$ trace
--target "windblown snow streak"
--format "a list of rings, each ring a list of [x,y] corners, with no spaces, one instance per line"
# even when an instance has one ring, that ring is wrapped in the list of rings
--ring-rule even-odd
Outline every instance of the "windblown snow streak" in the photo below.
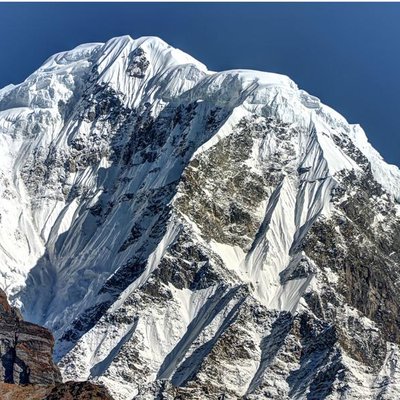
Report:
[[[191,57],[152,36],[134,40],[127,36],[101,43],[89,44],[53,56],[21,84],[0,89],[0,216],[0,283],[30,321],[48,326],[56,337],[56,358],[66,379],[101,381],[108,386],[117,399],[189,398],[394,399],[400,398],[399,344],[400,340],[400,207],[400,170],[385,163],[368,142],[361,127],[348,124],[344,118],[296,86],[287,76],[255,71],[237,70],[214,73]]]

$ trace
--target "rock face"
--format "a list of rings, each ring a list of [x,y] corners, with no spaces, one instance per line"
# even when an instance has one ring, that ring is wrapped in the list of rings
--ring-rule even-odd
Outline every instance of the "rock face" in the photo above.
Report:
[[[202,64],[159,39],[121,37],[102,43],[89,44],[51,57],[23,83],[0,90],[0,217],[0,282],[27,320],[48,326],[55,333],[55,357],[65,379],[102,381],[118,399],[238,399],[400,399],[400,321],[399,282],[400,170],[386,163],[368,142],[364,132],[282,75],[246,70],[211,72]],[[21,369],[13,379],[25,379]]]
[[[0,383],[0,394],[2,399],[7,400],[113,400],[106,388],[89,382],[67,382],[48,385],[20,385]]]
[[[2,399],[17,400],[113,400],[106,388],[89,382],[71,382],[62,383],[60,370],[53,362],[52,356],[54,344],[54,339],[49,330],[40,326],[24,321],[16,308],[10,306],[4,291],[0,289],[0,356],[1,360],[0,373],[0,395]]]
[[[25,384],[52,384],[57,382],[61,382],[61,375],[59,370],[52,360],[52,356],[54,344],[54,339],[51,333],[47,329],[31,323],[23,321],[17,311],[9,305],[6,295],[0,288],[0,355],[1,359],[0,374],[0,380],[6,383]]]
[[[102,386],[94,384],[90,382],[75,382],[71,381],[56,385],[55,385],[47,395],[45,399],[48,400],[113,400],[113,399],[106,388]]]

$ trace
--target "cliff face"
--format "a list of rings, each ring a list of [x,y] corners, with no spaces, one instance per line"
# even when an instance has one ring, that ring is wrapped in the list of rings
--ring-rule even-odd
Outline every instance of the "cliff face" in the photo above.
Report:
[[[52,360],[52,356],[54,344],[54,339],[51,333],[45,328],[22,320],[17,310],[11,307],[7,300],[6,294],[0,288],[0,355],[1,359],[0,372],[0,378],[4,383],[25,384],[52,384],[57,382],[61,382],[61,375],[59,370]]]
[[[72,399],[77,400],[106,399],[113,400],[105,388],[88,382],[72,382],[62,383],[60,371],[53,361],[52,354],[55,340],[49,330],[40,326],[24,321],[16,308],[10,306],[5,293],[0,288],[0,357],[1,361],[0,370],[0,398],[11,400],[64,400]]]

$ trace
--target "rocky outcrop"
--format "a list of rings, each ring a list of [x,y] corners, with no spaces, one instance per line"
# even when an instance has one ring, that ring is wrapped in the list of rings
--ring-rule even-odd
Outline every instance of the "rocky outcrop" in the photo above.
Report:
[[[59,370],[52,360],[52,355],[54,344],[54,339],[51,333],[46,329],[37,325],[22,320],[18,312],[15,308],[10,307],[5,293],[0,288],[0,355],[1,359],[0,374],[0,378],[4,383],[27,384],[52,384],[57,382],[61,382],[61,375]]]
[[[97,399],[112,400],[112,398],[104,387],[88,382],[70,382],[62,383],[60,371],[53,361],[52,356],[54,344],[54,338],[50,331],[38,325],[27,322],[22,319],[18,309],[11,307],[3,290],[0,289],[0,356],[1,360],[0,371],[0,398],[11,400],[86,400]]]
[[[127,69],[127,72],[129,76],[139,78],[144,78],[145,74],[146,71],[150,64],[145,55],[145,52],[140,48],[137,49],[131,53],[130,58],[130,62]]]
[[[75,382],[71,381],[60,384],[54,386],[44,400],[113,400],[107,389],[103,386],[91,383],[87,381],[83,382]]]
[[[113,400],[105,387],[88,382],[68,382],[49,385],[18,385],[0,383],[0,398],[3,400]]]

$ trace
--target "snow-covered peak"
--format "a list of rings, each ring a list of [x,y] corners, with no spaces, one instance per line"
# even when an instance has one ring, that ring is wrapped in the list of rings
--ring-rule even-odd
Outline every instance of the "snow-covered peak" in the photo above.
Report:
[[[157,37],[151,36],[146,37],[142,37],[137,40],[138,45],[137,46],[149,51],[149,53],[152,53],[152,58],[155,62],[157,58],[160,60],[160,64],[164,65],[164,69],[167,66],[173,66],[189,64],[193,64],[203,72],[207,72],[207,67],[202,63],[186,53],[178,49],[171,46],[161,39]]]
[[[348,340],[355,329],[382,323],[399,338],[400,331],[393,322],[400,314],[400,303],[386,303],[398,290],[394,265],[398,262],[398,206],[376,181],[396,197],[400,191],[400,172],[396,166],[388,166],[370,144],[361,128],[352,124],[283,75],[249,70],[208,71],[204,65],[156,37],[133,38],[124,36],[101,43],[86,44],[52,56],[21,84],[0,89],[0,284],[23,310],[25,317],[53,329],[57,342],[55,349],[66,379],[101,379],[121,400],[129,399],[157,388],[157,381],[188,389],[196,386],[219,389],[212,398],[221,397],[220,388],[225,387],[229,398],[249,397],[302,398],[322,381],[329,386],[345,366],[320,356],[340,349],[340,340]],[[278,391],[264,391],[275,369]],[[371,289],[371,306],[365,307],[360,295]],[[341,339],[330,333],[332,324],[345,332]],[[351,305],[367,316],[345,315]],[[288,371],[276,368],[268,362],[281,362]],[[380,345],[372,335],[370,348]],[[191,393],[197,398],[209,398],[203,393]],[[384,304],[383,312],[369,312]],[[288,364],[286,354],[295,356]],[[232,343],[239,344],[231,354]],[[323,336],[309,337],[318,331]],[[293,317],[299,310],[304,316]]]
[[[344,117],[329,107],[322,104],[320,100],[301,89],[287,76],[274,73],[240,69],[217,72],[208,71],[206,66],[189,55],[171,46],[158,37],[148,36],[135,39],[126,35],[110,39],[105,43],[89,43],[78,46],[71,50],[55,54],[46,60],[42,66],[21,84],[4,88],[0,92],[0,110],[7,110],[8,120],[20,118],[23,109],[48,109],[56,113],[63,112],[66,103],[71,107],[89,83],[112,88],[126,107],[133,108],[149,102],[153,105],[153,113],[157,114],[166,104],[180,97],[186,101],[206,101],[219,107],[226,108],[240,106],[248,112],[268,117],[275,116],[284,122],[304,128],[314,129],[324,150],[330,173],[334,173],[342,168],[353,169],[358,167],[338,147],[334,140],[334,136],[347,136],[371,163],[373,173],[376,179],[393,195],[400,198],[398,179],[400,172],[397,167],[387,165],[379,154],[369,144],[365,136],[356,133],[361,130],[348,123]],[[14,118],[12,114],[11,109],[15,109]]]
[[[122,36],[110,40],[104,44],[95,63],[96,70],[99,75],[97,83],[111,86],[116,92],[121,93],[124,103],[130,107],[134,107],[144,100],[146,88],[150,81],[161,90],[167,86],[169,87],[169,92],[173,92],[175,96],[191,88],[204,75],[208,73],[206,66],[180,50],[176,49],[157,37],[142,37],[135,40],[128,36]],[[170,75],[166,80],[166,74],[171,74],[175,70],[172,80]],[[154,97],[150,96],[144,101],[152,101]],[[193,74],[192,69],[197,70],[197,74]],[[196,80],[191,79],[196,75]],[[175,87],[170,87],[176,83]]]

